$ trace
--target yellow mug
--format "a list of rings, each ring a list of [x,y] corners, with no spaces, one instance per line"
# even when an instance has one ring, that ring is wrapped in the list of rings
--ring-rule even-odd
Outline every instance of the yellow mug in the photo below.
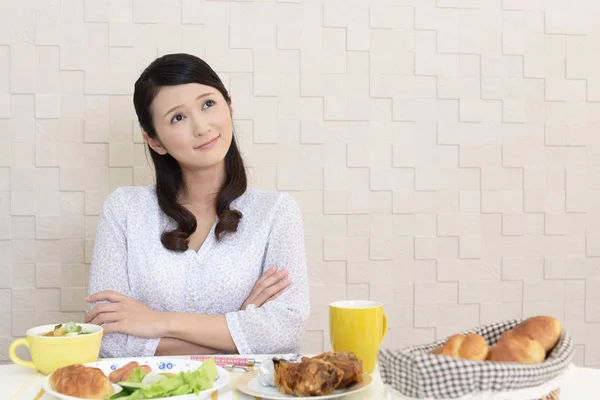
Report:
[[[354,352],[358,358],[362,360],[364,373],[373,373],[376,364],[381,343],[387,331],[387,317],[383,311],[383,304],[375,301],[349,301],[339,301],[331,303],[329,307],[330,315],[330,338],[333,351],[338,352]]]
[[[56,370],[67,365],[78,364],[83,364],[97,361],[99,355],[103,330],[102,326],[91,324],[79,324],[84,331],[91,333],[75,336],[64,336],[60,337],[44,336],[44,334],[54,330],[55,325],[48,325],[32,328],[27,331],[27,337],[17,339],[11,343],[9,350],[9,356],[14,363],[22,366],[34,369],[46,375],[51,374]],[[17,356],[16,349],[21,345],[26,346],[29,350],[31,355],[32,361],[27,361],[23,360]]]

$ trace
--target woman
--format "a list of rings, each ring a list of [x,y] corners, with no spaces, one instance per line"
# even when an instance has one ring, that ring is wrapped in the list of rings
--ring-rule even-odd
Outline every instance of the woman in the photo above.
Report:
[[[158,58],[147,67],[135,84],[133,101],[144,138],[149,146],[156,173],[156,186],[120,188],[111,193],[105,202],[98,226],[90,276],[90,295],[86,300],[92,305],[85,322],[104,324],[105,334],[100,355],[106,357],[228,353],[254,354],[298,352],[309,311],[309,293],[301,214],[295,201],[287,194],[264,192],[247,188],[245,169],[233,135],[231,99],[218,75],[202,59],[186,54],[172,54]]]

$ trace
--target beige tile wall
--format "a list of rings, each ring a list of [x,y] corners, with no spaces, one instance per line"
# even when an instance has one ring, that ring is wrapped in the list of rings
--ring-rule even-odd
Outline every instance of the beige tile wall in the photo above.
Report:
[[[328,347],[327,303],[336,299],[371,299],[383,301],[391,322],[385,346],[398,347],[427,341],[469,327],[501,319],[547,313],[560,318],[577,342],[577,363],[600,366],[600,109],[599,2],[587,1],[493,0],[289,0],[285,1],[127,0],[4,0],[0,2],[0,360],[6,360],[8,343],[33,325],[82,318],[86,282],[98,213],[107,194],[117,186],[147,184],[152,178],[131,104],[132,84],[142,68],[157,55],[184,50],[205,58],[222,76],[233,95],[237,128],[255,187],[292,192],[301,205],[305,219],[313,308],[304,349],[315,352]]]

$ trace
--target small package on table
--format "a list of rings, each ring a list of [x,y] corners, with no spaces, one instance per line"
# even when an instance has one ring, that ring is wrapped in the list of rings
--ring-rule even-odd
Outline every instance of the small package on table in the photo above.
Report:
[[[557,319],[546,316],[538,316],[523,320],[511,320],[478,327],[427,345],[415,346],[401,350],[381,350],[379,356],[379,366],[383,383],[392,387],[400,399],[452,399],[559,400],[560,384],[567,375],[574,353],[574,342]]]

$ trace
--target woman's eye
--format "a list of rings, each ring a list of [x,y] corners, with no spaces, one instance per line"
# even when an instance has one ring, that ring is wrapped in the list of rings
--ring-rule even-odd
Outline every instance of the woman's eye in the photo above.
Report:
[[[203,105],[203,109],[209,108],[215,105],[215,102],[212,100],[207,100]]]
[[[184,118],[184,116],[180,114],[177,114],[172,118],[171,123],[176,123],[182,121]]]

